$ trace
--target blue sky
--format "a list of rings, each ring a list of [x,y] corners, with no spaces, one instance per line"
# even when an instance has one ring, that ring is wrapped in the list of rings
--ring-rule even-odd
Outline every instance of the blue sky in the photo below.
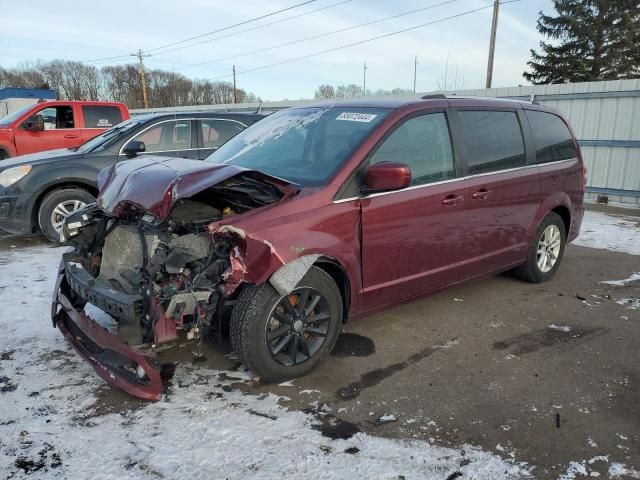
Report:
[[[237,0],[233,1],[185,0],[178,1],[150,0],[95,2],[83,0],[61,0],[56,2],[7,2],[3,5],[0,59],[0,66],[13,67],[26,61],[55,59],[86,60],[128,54],[137,49],[149,50],[300,3],[305,0]],[[418,55],[417,91],[431,91],[437,89],[449,57],[449,71],[457,70],[465,88],[484,88],[492,9],[488,9],[368,43],[258,71],[238,74],[238,86],[255,93],[266,100],[309,98],[319,84],[361,84],[363,62],[367,62],[367,89],[412,88],[414,55]],[[147,59],[147,67],[174,70],[192,78],[227,79],[235,62],[238,72],[291,59],[433,21],[491,4],[493,0],[460,0],[409,15],[294,45],[195,67],[190,66],[356,25],[440,3],[445,0],[355,0],[315,13],[248,32],[214,40],[221,36],[334,4],[341,0],[317,0],[308,4],[263,20],[200,39],[212,41],[178,51],[163,53],[159,50]],[[526,67],[530,48],[536,48],[541,38],[535,28],[539,11],[552,12],[552,0],[524,0],[501,6],[494,74],[494,86],[512,86],[526,83],[521,74]],[[112,63],[135,61],[128,57]]]

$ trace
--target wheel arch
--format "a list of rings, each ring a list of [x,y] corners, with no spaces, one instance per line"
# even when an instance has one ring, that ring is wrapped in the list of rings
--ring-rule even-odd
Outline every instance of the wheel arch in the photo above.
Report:
[[[286,295],[294,289],[312,266],[316,266],[322,270],[333,279],[340,292],[343,305],[343,322],[346,322],[351,301],[351,287],[348,275],[345,268],[334,258],[326,255],[318,254],[313,254],[295,258],[285,264],[276,271],[270,276],[268,281],[276,291],[282,295]]]
[[[351,287],[348,275],[345,269],[337,260],[327,256],[320,256],[313,265],[321,269],[331,277],[337,285],[342,297],[343,307],[343,323],[346,323],[351,303]]]
[[[549,212],[550,213],[552,212],[558,214],[562,218],[565,228],[565,234],[568,239],[569,236],[572,222],[570,209],[564,205],[558,205]]]
[[[45,197],[52,192],[59,190],[70,189],[78,189],[83,190],[91,194],[92,196],[97,197],[98,193],[98,190],[96,186],[89,183],[77,180],[67,180],[62,182],[49,185],[38,194],[31,210],[30,227],[33,232],[38,227],[38,217],[41,204]]]

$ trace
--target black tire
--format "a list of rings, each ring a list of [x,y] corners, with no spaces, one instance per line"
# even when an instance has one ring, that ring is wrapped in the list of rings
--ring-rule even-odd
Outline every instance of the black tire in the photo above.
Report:
[[[330,313],[330,317],[326,322],[326,336],[315,352],[297,364],[285,365],[273,355],[267,339],[269,322],[274,322],[271,314],[286,297],[281,297],[269,283],[258,286],[249,286],[244,288],[238,298],[231,315],[230,330],[231,343],[241,362],[266,382],[279,382],[305,375],[314,369],[334,347],[342,324],[343,312],[343,305],[340,292],[335,282],[328,274],[318,267],[311,267],[294,292],[307,288],[311,289],[322,297],[322,301]],[[280,324],[280,328],[286,328],[284,324]],[[292,327],[290,335],[294,335]]]
[[[60,243],[60,238],[59,233],[52,221],[52,216],[57,206],[67,203],[72,204],[75,202],[86,205],[95,202],[95,198],[92,194],[85,190],[77,188],[68,188],[52,191],[45,196],[40,204],[38,215],[38,222],[41,233],[50,241],[54,243]]]
[[[1,149],[0,150],[0,161],[10,158],[10,157],[7,152]]]
[[[544,219],[538,228],[533,238],[529,247],[527,260],[525,263],[513,270],[514,274],[521,279],[533,283],[542,283],[552,278],[560,266],[566,244],[566,231],[563,219],[556,213],[550,212]],[[555,226],[559,230],[560,236],[560,244],[559,253],[556,260],[551,269],[545,272],[538,266],[538,247],[544,232],[551,225]]]

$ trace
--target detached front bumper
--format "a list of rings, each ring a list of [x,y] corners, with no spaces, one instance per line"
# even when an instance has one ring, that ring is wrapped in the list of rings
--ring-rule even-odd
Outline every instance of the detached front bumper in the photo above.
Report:
[[[131,347],[118,336],[111,333],[86,315],[83,307],[74,306],[73,298],[81,298],[101,308],[109,313],[109,309],[102,308],[110,304],[112,308],[127,308],[126,302],[116,302],[96,285],[89,285],[84,275],[89,275],[82,267],[71,267],[64,256],[59,269],[53,296],[51,313],[54,327],[57,327],[78,353],[89,362],[99,376],[109,383],[133,396],[147,400],[159,400],[166,381],[170,378],[173,365],[160,366],[137,350]]]

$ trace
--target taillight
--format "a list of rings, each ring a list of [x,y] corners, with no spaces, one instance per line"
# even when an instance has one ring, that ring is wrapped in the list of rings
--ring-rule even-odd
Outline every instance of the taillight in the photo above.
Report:
[[[586,191],[587,181],[587,169],[584,165],[583,167],[583,182],[582,186],[583,192]]]

